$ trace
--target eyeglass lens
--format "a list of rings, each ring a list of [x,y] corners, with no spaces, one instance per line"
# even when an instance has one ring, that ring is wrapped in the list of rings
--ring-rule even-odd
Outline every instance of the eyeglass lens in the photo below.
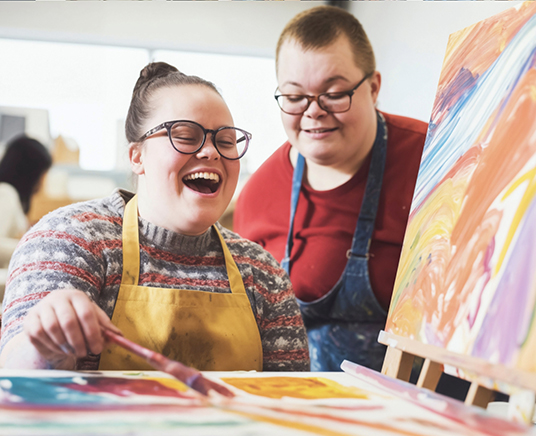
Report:
[[[346,111],[350,108],[351,100],[350,95],[341,93],[329,93],[318,95],[317,102],[322,109],[329,112],[342,112]],[[281,95],[278,100],[283,111],[293,114],[300,114],[306,111],[311,102],[306,96],[294,95],[287,96]]]
[[[188,154],[195,153],[199,148],[203,142],[205,133],[201,127],[196,124],[187,122],[179,122],[172,125],[170,130],[171,138],[174,148],[181,152]],[[235,128],[227,127],[216,132],[212,137],[213,143],[221,155],[227,158],[236,159],[242,156],[245,152],[249,141],[244,132]],[[210,137],[205,140],[210,140]]]

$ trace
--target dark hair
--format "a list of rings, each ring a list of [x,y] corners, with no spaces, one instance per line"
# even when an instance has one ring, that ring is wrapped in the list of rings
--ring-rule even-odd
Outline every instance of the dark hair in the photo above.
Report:
[[[52,159],[50,154],[43,144],[36,140],[24,135],[12,139],[6,146],[6,150],[0,164],[0,182],[10,183],[17,190],[21,202],[22,208],[25,213],[29,212],[31,198],[38,188],[38,184],[41,178],[52,165]]]
[[[288,40],[294,40],[301,45],[304,50],[317,49],[328,46],[342,35],[347,37],[353,52],[355,64],[366,74],[372,74],[376,69],[374,53],[369,40],[360,22],[350,13],[338,7],[332,6],[318,6],[304,11],[296,15],[285,27],[280,35],[276,49],[276,69],[278,64],[280,50],[284,42]]]
[[[144,133],[142,130],[142,126],[151,109],[149,103],[151,97],[156,90],[166,87],[185,85],[197,85],[204,86],[220,94],[213,83],[199,77],[182,73],[176,68],[164,62],[153,62],[144,67],[141,71],[133,91],[132,97],[125,124],[125,131],[127,140],[131,143],[137,142]]]

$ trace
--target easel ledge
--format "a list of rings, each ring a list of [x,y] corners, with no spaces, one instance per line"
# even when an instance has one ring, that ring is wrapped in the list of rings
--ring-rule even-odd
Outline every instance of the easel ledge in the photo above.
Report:
[[[471,380],[471,385],[464,404],[486,408],[493,396],[493,390],[499,390],[504,391],[510,395],[509,418],[517,422],[531,423],[534,412],[536,399],[536,374],[499,364],[494,364],[484,359],[463,355],[449,351],[437,346],[427,344],[387,332],[381,331],[378,338],[379,342],[387,346],[387,351],[381,373],[405,381],[409,381],[414,359],[417,355],[425,360],[416,386],[435,391],[445,364],[461,369]]]

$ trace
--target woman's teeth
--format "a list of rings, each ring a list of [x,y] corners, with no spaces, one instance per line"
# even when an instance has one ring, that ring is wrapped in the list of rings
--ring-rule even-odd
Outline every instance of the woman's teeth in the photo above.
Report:
[[[210,180],[216,182],[216,183],[220,181],[220,179],[219,175],[215,173],[201,172],[195,172],[197,173],[192,173],[185,176],[184,180],[188,180],[205,179]]]
[[[195,191],[207,194],[214,193],[219,189],[220,183],[220,177],[218,174],[210,172],[198,172],[194,173],[190,173],[183,178],[183,182],[186,186]]]

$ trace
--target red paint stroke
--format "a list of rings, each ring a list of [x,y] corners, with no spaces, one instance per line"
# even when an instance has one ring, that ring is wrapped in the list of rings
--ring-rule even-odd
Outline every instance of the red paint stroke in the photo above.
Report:
[[[130,379],[111,377],[103,377],[101,378],[86,378],[87,384],[70,383],[62,385],[70,389],[81,392],[94,394],[107,393],[120,397],[128,397],[136,395],[147,395],[164,397],[185,398],[191,398],[191,395],[166,386],[160,383],[156,380],[140,379]]]

